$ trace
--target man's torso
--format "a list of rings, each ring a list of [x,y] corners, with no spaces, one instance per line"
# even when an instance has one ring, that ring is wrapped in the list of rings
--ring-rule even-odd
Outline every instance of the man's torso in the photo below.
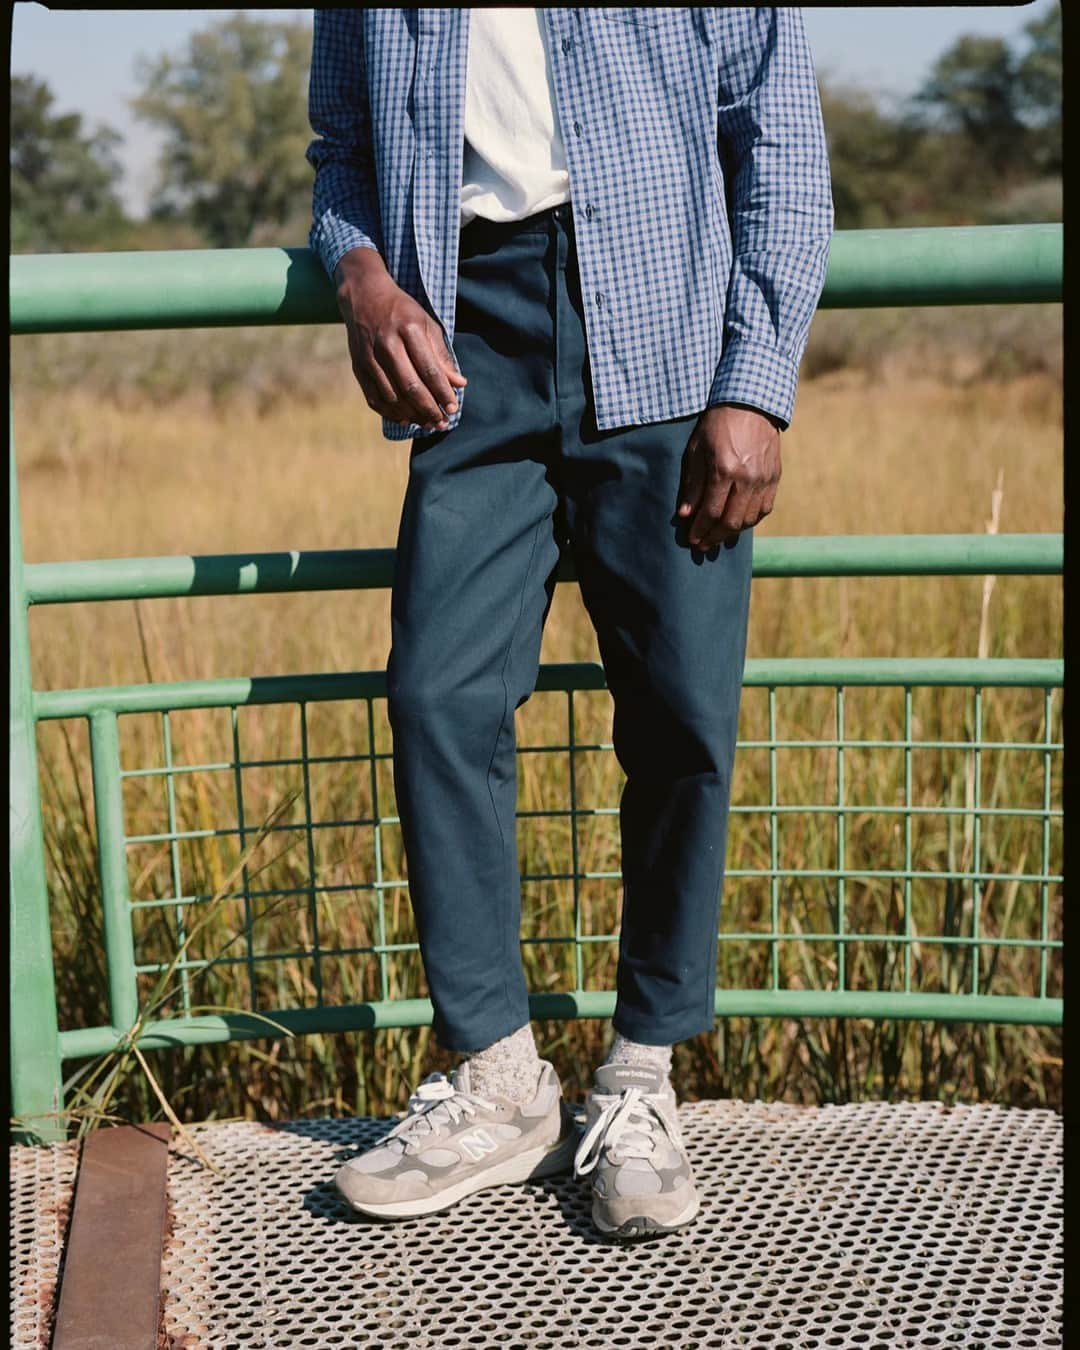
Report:
[[[719,85],[716,14],[698,8],[552,8],[541,10],[570,182],[593,382],[600,428],[687,414],[707,389],[720,356],[724,295],[732,252],[715,124]],[[389,269],[402,287],[424,297],[452,343],[463,158],[469,9],[385,9],[360,10],[382,225]],[[758,33],[753,10],[742,9],[723,19],[726,81],[752,81]]]

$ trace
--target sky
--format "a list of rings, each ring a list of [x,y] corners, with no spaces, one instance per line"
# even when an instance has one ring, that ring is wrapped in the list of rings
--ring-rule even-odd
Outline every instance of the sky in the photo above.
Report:
[[[126,171],[121,194],[129,213],[142,216],[154,179],[159,134],[134,119],[126,102],[137,93],[136,58],[183,51],[191,34],[228,15],[232,9],[54,10],[24,0],[13,5],[11,53],[13,75],[32,74],[47,82],[55,95],[54,112],[81,112],[89,128],[105,122],[126,138],[120,157]],[[938,55],[963,32],[1017,39],[1025,24],[1048,7],[1045,0],[1016,5],[804,7],[803,16],[819,75],[838,83],[856,83],[890,98],[903,98],[921,83]],[[254,11],[270,19],[311,20],[311,9],[269,9]]]

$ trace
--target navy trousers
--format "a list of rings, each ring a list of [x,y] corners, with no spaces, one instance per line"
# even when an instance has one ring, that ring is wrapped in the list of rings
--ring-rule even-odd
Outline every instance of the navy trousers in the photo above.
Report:
[[[599,432],[596,426],[571,212],[565,205],[512,224],[473,221],[462,230],[454,350],[469,382],[458,427],[413,441],[397,546],[388,688],[395,784],[415,920],[440,1046],[459,1053],[484,1047],[530,1021],[520,949],[521,898],[516,837],[515,711],[533,693],[560,545],[568,539],[613,698],[615,753],[626,778],[620,806],[623,890],[614,1029],[647,1044],[675,1043],[713,1027],[720,896],[751,579],[751,536],[707,556],[690,549],[675,515],[682,457],[696,416]]]

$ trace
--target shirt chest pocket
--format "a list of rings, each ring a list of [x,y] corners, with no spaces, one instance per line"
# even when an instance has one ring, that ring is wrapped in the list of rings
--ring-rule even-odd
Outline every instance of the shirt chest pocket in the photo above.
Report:
[[[601,11],[605,19],[639,27],[649,27],[656,26],[670,20],[683,12],[683,7],[655,7],[651,6],[611,7],[605,6]]]

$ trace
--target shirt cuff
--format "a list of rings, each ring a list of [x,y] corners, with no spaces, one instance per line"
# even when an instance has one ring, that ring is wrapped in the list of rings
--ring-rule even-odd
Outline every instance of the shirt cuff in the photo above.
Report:
[[[723,403],[738,403],[752,406],[776,418],[786,431],[792,418],[798,375],[798,363],[776,349],[763,344],[735,337],[726,344],[715,374],[708,398],[708,407]]]
[[[327,212],[311,229],[309,243],[320,259],[328,276],[333,280],[334,270],[342,257],[357,247],[365,247],[380,252],[373,238],[362,230]]]

